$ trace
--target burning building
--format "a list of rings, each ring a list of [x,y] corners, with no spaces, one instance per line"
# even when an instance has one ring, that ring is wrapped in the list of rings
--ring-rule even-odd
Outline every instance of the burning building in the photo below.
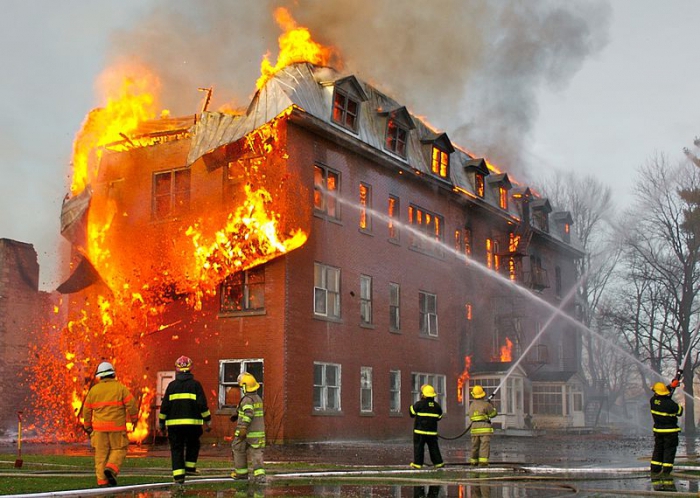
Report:
[[[153,117],[118,130],[112,141],[93,146],[85,156],[85,172],[64,205],[61,230],[74,246],[73,274],[59,289],[69,295],[71,320],[58,345],[68,375],[55,392],[71,393],[72,405],[65,417],[72,418],[101,358],[113,360],[119,376],[140,394],[142,422],[134,437],[139,440],[154,429],[160,394],[174,374],[173,361],[183,353],[194,359],[194,371],[208,392],[216,437],[230,436],[234,430],[229,418],[238,400],[237,374],[251,371],[263,386],[269,441],[285,442],[336,439],[389,439],[410,435],[409,407],[418,397],[421,384],[431,383],[446,414],[440,427],[445,434],[462,432],[470,381],[492,390],[503,384],[494,399],[502,415],[494,421],[503,428],[526,426],[526,418],[541,426],[583,426],[583,393],[576,372],[580,363],[580,341],[571,320],[576,258],[583,256],[571,234],[571,217],[482,159],[474,156],[409,112],[407,108],[360,79],[323,66],[304,62],[288,64],[265,77],[245,113],[203,111],[187,118]]]

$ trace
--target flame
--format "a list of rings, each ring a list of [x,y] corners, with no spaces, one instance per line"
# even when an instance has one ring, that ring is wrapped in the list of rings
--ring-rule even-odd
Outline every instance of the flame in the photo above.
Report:
[[[308,28],[298,26],[288,10],[279,6],[274,12],[274,16],[277,23],[284,31],[278,40],[280,50],[274,67],[269,60],[269,53],[264,56],[261,65],[261,75],[255,84],[258,89],[262,88],[269,79],[280,70],[288,65],[299,62],[309,62],[315,65],[325,66],[329,64],[335,53],[335,49],[331,47],[325,47],[312,39]]]
[[[513,343],[510,339],[506,337],[506,344],[500,348],[500,362],[508,362],[512,361],[512,351]]]
[[[146,67],[135,65],[118,65],[109,69],[101,75],[101,81],[106,97],[106,103],[104,107],[92,110],[87,116],[80,131],[76,136],[73,146],[73,175],[70,190],[73,197],[84,190],[97,173],[88,169],[88,158],[90,151],[95,150],[99,156],[100,152],[99,147],[112,142],[123,140],[124,136],[136,129],[139,123],[156,117],[154,91],[160,85],[158,80]]]
[[[463,401],[464,391],[464,387],[467,383],[470,377],[470,373],[469,370],[471,366],[471,356],[465,356],[464,361],[464,370],[458,378],[457,383],[457,398],[460,403]]]

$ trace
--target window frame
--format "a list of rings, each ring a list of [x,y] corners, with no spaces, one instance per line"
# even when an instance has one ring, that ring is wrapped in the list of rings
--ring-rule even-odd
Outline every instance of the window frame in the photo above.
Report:
[[[219,287],[219,314],[250,314],[261,313],[265,311],[265,265],[260,265],[255,267],[228,275],[222,282]],[[243,305],[240,309],[228,308],[225,305],[227,294],[231,294],[225,289],[234,287],[234,283],[229,283],[229,281],[241,275],[242,280],[240,283],[235,282],[236,287],[241,286],[241,298]],[[255,296],[262,296],[261,305],[254,307],[250,307],[251,299],[251,294],[255,299]],[[256,280],[259,276],[262,280]],[[251,283],[251,279],[255,280]],[[229,300],[234,302],[234,299]]]
[[[372,232],[372,186],[365,182],[360,182],[359,187],[359,198],[360,214],[359,227],[361,232],[370,233]]]
[[[391,282],[389,284],[389,328],[391,332],[401,332],[400,307],[400,284]],[[393,289],[395,289],[395,300],[394,297],[394,293]]]
[[[431,154],[431,172],[440,178],[445,179],[449,179],[450,171],[450,155],[447,151],[435,144],[433,144]]]
[[[264,382],[264,359],[260,358],[247,358],[243,359],[219,359],[218,390],[217,402],[219,410],[234,410],[238,403],[232,404],[226,404],[226,394],[229,389],[240,388],[237,379],[238,375],[235,376],[235,380],[226,380],[227,374],[226,365],[231,364],[239,364],[238,374],[245,372],[251,371],[250,366],[259,364],[261,368],[255,368],[253,374],[261,387],[258,392],[262,397]]]
[[[367,414],[373,413],[374,409],[373,400],[373,368],[366,366],[360,366],[360,413]]]
[[[423,290],[419,290],[419,335],[426,337],[437,338],[439,334],[438,323],[438,313],[437,294],[431,293]]]
[[[389,410],[390,414],[397,415],[402,413],[401,404],[401,370],[389,370]]]
[[[391,242],[398,242],[400,239],[400,232],[398,224],[400,223],[400,200],[398,196],[389,194],[388,199],[387,211],[388,219],[388,237]]]
[[[359,120],[361,105],[361,101],[355,98],[347,91],[337,86],[334,87],[333,102],[331,116],[331,121],[335,124],[356,134],[359,126]],[[354,106],[354,111],[350,108]]]
[[[314,262],[314,292],[313,309],[314,317],[335,320],[341,320],[341,269],[318,262]],[[336,284],[333,288],[329,288],[329,274],[334,273],[334,278],[330,281]],[[324,302],[323,310],[319,310],[319,299],[322,294]],[[337,310],[337,313],[329,312],[329,310]],[[332,303],[332,307],[328,305]]]
[[[373,277],[365,274],[360,274],[360,324],[363,326],[373,326],[373,311],[372,307],[373,301]]]
[[[167,170],[155,171],[152,174],[151,215],[153,220],[169,220],[189,211],[191,203],[191,169],[187,167],[180,167]],[[160,192],[162,183],[159,183],[159,178],[167,178],[168,185],[167,192]],[[178,188],[178,176],[183,174],[186,179],[184,188]],[[167,209],[163,211],[161,202],[167,200]]]
[[[341,173],[317,162],[314,166],[314,214],[330,220],[340,221],[341,217],[341,213],[340,204],[336,198],[340,195],[341,181]],[[335,188],[328,180],[332,178],[335,183]]]
[[[313,391],[314,390],[312,407],[314,413],[340,413],[342,410],[341,399],[342,401],[342,367],[340,364],[325,362],[315,362],[313,363],[314,369]],[[334,385],[328,385],[326,381],[328,380],[327,371],[328,367],[336,370],[336,377],[337,383]],[[319,384],[316,383],[317,378],[317,367],[320,367],[322,372],[321,376],[323,381]],[[329,402],[330,397],[329,392],[334,399],[335,408]],[[318,390],[318,401],[320,402],[317,406],[317,388]]]
[[[437,214],[411,203],[408,208],[409,225],[420,234],[413,233],[411,239],[411,248],[440,258],[443,254],[444,232],[444,219],[442,215]]]
[[[396,119],[391,118],[387,120],[387,124],[385,136],[385,149],[402,158],[407,158],[407,149],[409,132],[408,128],[397,121]]]

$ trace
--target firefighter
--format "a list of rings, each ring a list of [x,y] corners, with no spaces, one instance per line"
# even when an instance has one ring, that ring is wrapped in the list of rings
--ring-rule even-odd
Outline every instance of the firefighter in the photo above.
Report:
[[[655,383],[652,387],[654,394],[650,400],[650,407],[653,420],[654,447],[650,465],[651,481],[655,490],[674,490],[675,486],[670,475],[672,471],[679,439],[679,432],[678,419],[683,413],[683,407],[672,400],[673,391],[679,386],[680,370],[675,379],[667,386],[660,382]]]
[[[497,409],[485,398],[486,394],[483,388],[479,385],[474,385],[471,391],[471,397],[475,400],[469,405],[467,414],[470,420],[471,436],[471,450],[470,465],[488,466],[490,454],[490,443],[491,437],[494,431],[490,420],[497,415]]]
[[[101,380],[90,388],[85,400],[82,413],[84,424],[84,429],[90,437],[91,445],[95,450],[95,468],[98,487],[116,486],[119,472],[126,455],[129,442],[127,435],[127,416],[133,425],[138,421],[138,409],[135,399],[126,387],[116,379],[115,369],[111,363],[104,361],[99,364],[95,376]]]
[[[176,379],[169,383],[163,396],[159,417],[159,425],[162,432],[167,431],[171,452],[172,468],[174,481],[179,484],[184,483],[186,475],[198,475],[196,467],[200,449],[200,438],[203,433],[204,424],[208,433],[211,429],[211,415],[202,385],[196,380],[191,372],[193,362],[189,357],[182,355],[175,361]]]
[[[421,396],[419,400],[411,406],[409,411],[411,418],[415,418],[413,434],[414,458],[409,467],[418,469],[422,468],[424,463],[424,453],[425,445],[427,445],[432,464],[436,468],[442,468],[444,465],[440,451],[438,441],[438,423],[442,417],[442,408],[435,400],[437,395],[433,387],[428,384],[423,384],[420,389]]]
[[[238,480],[248,479],[248,456],[250,456],[251,464],[253,471],[253,481],[263,485],[266,481],[266,474],[263,465],[263,450],[266,445],[263,402],[258,392],[260,385],[252,374],[244,372],[238,376],[237,380],[242,392],[242,397],[238,405],[236,413],[231,417],[231,421],[238,421],[232,444],[234,467],[231,477]]]

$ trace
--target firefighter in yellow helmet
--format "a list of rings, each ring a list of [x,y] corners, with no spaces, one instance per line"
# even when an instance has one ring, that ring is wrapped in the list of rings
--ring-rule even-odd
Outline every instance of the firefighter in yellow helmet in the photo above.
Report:
[[[127,388],[116,379],[115,369],[111,363],[104,361],[99,364],[95,376],[100,379],[98,383],[92,386],[86,396],[82,412],[84,429],[90,436],[91,445],[95,450],[95,468],[98,487],[116,486],[118,473],[126,457],[129,441],[127,435],[127,417],[133,425],[138,421],[138,408],[135,399]]]
[[[263,450],[266,442],[265,435],[264,410],[262,398],[258,393],[260,386],[254,376],[246,371],[239,375],[237,380],[242,392],[242,397],[237,408],[237,413],[231,417],[232,422],[238,420],[232,444],[232,449],[234,464],[234,470],[231,475],[234,479],[240,480],[249,478],[248,463],[248,455],[250,457],[253,474],[253,481],[259,484],[264,484],[266,479],[265,470],[263,466]]]
[[[678,419],[683,413],[683,407],[671,399],[674,391],[678,384],[683,371],[679,370],[677,376],[668,386],[659,381],[652,386],[654,394],[650,400],[650,408],[653,419],[654,447],[650,464],[650,468],[652,485],[655,490],[662,490],[675,491],[675,486],[671,474],[673,468],[679,437],[680,429],[678,425]]]
[[[411,417],[415,419],[414,424],[413,436],[414,458],[409,467],[419,469],[423,467],[425,446],[427,445],[432,464],[436,468],[440,468],[444,466],[438,442],[438,423],[442,417],[442,409],[435,399],[437,395],[432,385],[425,384],[420,387],[420,399],[410,407],[409,413]]]
[[[486,397],[484,389],[479,385],[474,385],[471,390],[471,397],[474,399],[469,406],[467,414],[470,420],[471,436],[471,450],[470,465],[488,466],[490,454],[490,440],[493,433],[493,428],[491,424],[491,419],[497,415],[497,410]]]

